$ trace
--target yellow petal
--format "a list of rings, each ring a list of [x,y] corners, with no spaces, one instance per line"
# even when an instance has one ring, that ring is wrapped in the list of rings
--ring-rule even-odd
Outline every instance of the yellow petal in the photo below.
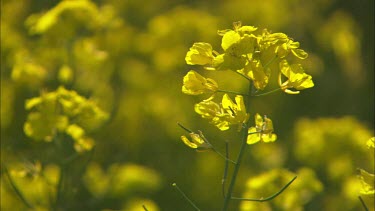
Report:
[[[263,142],[267,143],[276,141],[277,137],[276,134],[273,134],[269,133],[267,134],[262,134],[261,138]]]
[[[237,32],[233,31],[229,31],[226,33],[225,34],[222,39],[222,43],[221,45],[224,51],[226,50],[235,43],[237,43],[240,39],[241,38],[239,34]]]
[[[248,133],[253,133],[255,134],[252,134],[248,135],[247,140],[247,144],[254,144],[260,141],[260,133],[256,133],[254,132],[257,132],[257,129],[254,127],[250,127],[248,131]]]
[[[249,33],[250,32],[256,31],[257,29],[257,27],[251,26],[243,26],[239,28],[238,31],[245,32]]]
[[[183,143],[189,147],[194,149],[198,148],[198,145],[194,143],[193,143],[185,136],[181,136],[181,141],[182,139]]]
[[[374,149],[375,147],[375,137],[373,137],[369,139],[366,143],[367,147],[371,149],[371,148]]]
[[[256,112],[255,119],[255,123],[256,127],[261,129],[263,126],[263,118],[257,113]]]
[[[308,55],[304,50],[300,49],[292,49],[292,51],[293,55],[300,59],[305,59],[309,56]]]
[[[188,65],[204,65],[213,63],[214,57],[212,54],[212,47],[209,43],[197,42],[199,43],[194,43],[187,53],[185,59]]]

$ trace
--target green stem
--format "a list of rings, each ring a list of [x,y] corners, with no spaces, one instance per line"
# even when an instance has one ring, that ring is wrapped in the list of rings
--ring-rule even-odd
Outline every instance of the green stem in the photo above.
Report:
[[[172,186],[174,186],[178,191],[184,198],[186,200],[191,204],[189,205],[191,205],[198,211],[200,211],[200,209],[190,200],[182,190],[178,187],[176,183],[173,183]]]
[[[58,210],[60,204],[62,192],[63,185],[65,174],[65,167],[64,165],[60,165],[60,173],[58,182],[57,186],[56,195],[55,203],[53,209],[54,210]]]
[[[221,157],[225,159],[225,161],[228,161],[234,164],[236,164],[236,162],[230,159],[228,158],[230,157],[225,156],[216,149],[205,137],[201,131],[199,131],[200,136],[211,148],[211,149]]]
[[[222,191],[223,197],[224,199],[226,194],[225,191],[226,182],[228,170],[228,160],[226,160],[225,163],[224,172],[222,180]],[[229,158],[228,142],[225,142],[226,146],[225,144],[226,148],[226,158]]]
[[[232,71],[244,78],[250,82],[251,82],[251,79],[247,76],[237,71],[233,70]]]
[[[232,94],[240,95],[245,96],[249,96],[246,94],[234,91],[226,90],[218,90],[215,92],[220,92]]]
[[[247,144],[248,130],[249,126],[248,125],[249,120],[245,123],[244,124],[243,131],[242,142],[241,147],[239,153],[237,157],[236,163],[234,167],[233,173],[229,185],[227,193],[225,196],[224,200],[223,211],[227,211],[228,209],[230,200],[231,200],[235,184],[239,170],[241,165],[242,159],[244,155],[245,149]],[[246,104],[246,108],[249,108],[250,103],[250,99],[247,99]],[[252,84],[250,81],[248,90],[249,94],[251,92]]]
[[[145,211],[149,211],[148,210],[145,205],[142,205],[142,206]]]
[[[369,210],[366,205],[361,196],[358,196],[359,199],[361,203],[364,208],[365,211],[368,211]]]
[[[237,200],[250,201],[263,202],[272,200],[273,199],[279,195],[290,185],[291,185],[291,183],[298,177],[296,176],[290,181],[282,188],[277,192],[274,194],[266,198],[255,199],[249,198],[243,198],[233,197],[231,198]]]
[[[242,139],[242,144],[234,168],[231,180],[229,184],[228,190],[226,196],[225,194],[223,210],[224,211],[228,210],[229,202],[232,197],[233,192],[235,184],[240,167],[241,163],[244,153],[247,143],[247,138],[248,134],[247,130],[248,126],[246,124],[246,128],[245,126]]]
[[[33,209],[33,207],[27,200],[23,195],[11,177],[6,167],[4,167],[4,172],[5,174],[8,178],[9,182],[11,186],[15,192],[16,194],[21,200],[28,208]]]
[[[211,145],[212,146],[212,150],[216,153],[226,161],[228,161],[232,163],[232,164],[236,164],[236,162],[230,159],[222,154],[218,151]]]
[[[177,122],[178,126],[179,126],[183,129],[189,133],[194,133],[194,132],[181,124],[182,123]]]
[[[282,89],[280,88],[278,88],[267,92],[255,95],[251,95],[254,97],[262,96],[270,94],[278,91]]]

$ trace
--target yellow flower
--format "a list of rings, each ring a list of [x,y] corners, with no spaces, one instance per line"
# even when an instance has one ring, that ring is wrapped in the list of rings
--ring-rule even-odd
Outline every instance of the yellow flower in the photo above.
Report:
[[[205,100],[195,105],[195,112],[201,115],[202,118],[209,119],[211,124],[213,124],[221,130],[225,130],[229,129],[230,122],[228,121],[229,119],[229,115],[231,114],[226,113],[220,105],[210,100]]]
[[[221,45],[224,51],[225,51],[234,44],[240,41],[241,37],[237,32],[231,30],[227,32],[223,36]]]
[[[68,90],[63,87],[59,87],[55,92],[44,93],[39,97],[37,97],[27,100],[24,107],[31,112],[27,115],[27,120],[24,125],[24,131],[26,135],[36,140],[53,141],[55,136],[59,132],[65,133],[70,136],[71,136],[74,141],[74,147],[78,152],[90,150],[94,146],[94,142],[91,138],[86,136],[86,132],[91,131],[98,127],[106,121],[108,117],[108,114],[102,110],[92,101],[81,96],[74,91]]]
[[[295,64],[289,65],[287,61],[286,60],[282,60],[279,65],[280,67],[279,80],[279,84],[282,90],[287,93],[290,94],[297,94],[300,92],[298,91],[293,91],[288,88],[293,88],[297,90],[302,90],[308,88],[310,88],[314,86],[314,84],[312,80],[312,76],[309,75],[305,73],[301,65],[299,64]],[[282,74],[288,78],[288,80],[284,82],[283,83],[281,78]]]
[[[246,108],[244,103],[243,96],[239,95],[236,95],[235,99],[235,103],[232,101],[228,95],[229,94],[224,94],[222,100],[222,106],[225,110],[228,114],[229,112],[230,122],[233,124],[239,124],[239,127],[243,126],[242,125],[242,123],[244,123],[248,120],[249,116],[246,112]]]
[[[193,132],[192,132],[189,134],[191,139],[190,141],[186,136],[181,136],[181,140],[182,140],[184,144],[191,148],[199,150],[203,150],[211,148],[211,145],[205,141],[202,134],[197,134]]]
[[[74,147],[77,152],[82,152],[91,150],[94,146],[94,141],[90,138],[85,135],[85,130],[79,126],[75,124],[72,124],[68,126],[66,130],[66,133],[71,136],[74,141]]]
[[[262,65],[260,61],[255,59],[253,60],[248,62],[248,63],[243,70],[239,71],[241,73],[247,74],[253,81],[254,82],[254,86],[259,90],[263,90],[267,85],[269,81],[269,75],[270,75]]]
[[[295,42],[289,39],[288,40],[288,41],[276,47],[275,52],[278,56],[279,58],[283,58],[287,56],[291,51],[293,55],[300,59],[305,59],[309,56],[308,55],[304,50],[300,49],[299,48],[299,42]]]
[[[361,184],[360,194],[363,195],[367,195],[373,197],[374,197],[375,193],[375,187],[374,189],[375,179],[375,175],[367,172],[368,171],[362,170],[364,169],[359,169],[359,173],[360,173],[359,177]]]
[[[252,144],[256,143],[260,141],[266,142],[272,142],[276,141],[277,137],[273,132],[273,125],[272,120],[268,118],[265,115],[263,119],[258,113],[255,116],[255,127],[250,127],[248,131],[249,135],[248,134],[247,142],[248,144]]]
[[[202,42],[197,42],[199,43],[194,43],[187,53],[186,57],[185,58],[186,62],[190,65],[201,65],[212,64],[215,58],[212,53],[213,53],[211,44]]]
[[[184,76],[183,81],[182,92],[186,94],[193,95],[199,95],[199,94],[215,92],[218,90],[218,84],[214,80],[209,78],[205,78],[196,72],[192,70],[191,70],[186,74],[188,75]]]
[[[289,38],[286,34],[282,33],[269,33],[268,31],[264,31],[264,32],[262,36],[263,37],[257,38],[261,40],[261,45],[265,47],[275,46],[275,52],[279,58],[285,58],[290,52],[295,56],[300,59],[305,59],[309,56],[308,55],[304,50],[298,48],[300,47],[300,43],[296,42]]]

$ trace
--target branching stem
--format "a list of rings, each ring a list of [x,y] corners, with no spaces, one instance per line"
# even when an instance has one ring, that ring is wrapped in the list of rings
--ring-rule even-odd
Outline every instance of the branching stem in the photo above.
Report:
[[[269,201],[273,199],[282,193],[297,177],[296,175],[291,181],[290,181],[283,187],[277,192],[274,194],[266,198],[255,199],[251,198],[244,198],[232,197],[232,199],[238,200],[249,201],[262,202]]]
[[[280,88],[278,88],[267,92],[255,95],[252,95],[252,97],[255,97],[267,95],[278,91],[282,89]]]
[[[219,92],[233,94],[245,96],[249,96],[246,94],[234,91],[228,90],[218,90],[215,92]]]

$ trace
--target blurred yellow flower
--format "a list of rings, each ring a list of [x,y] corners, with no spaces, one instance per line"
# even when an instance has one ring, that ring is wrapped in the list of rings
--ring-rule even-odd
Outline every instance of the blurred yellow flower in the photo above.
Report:
[[[268,118],[265,115],[263,119],[258,113],[255,116],[255,127],[250,127],[248,131],[249,133],[247,140],[248,145],[249,144],[253,144],[262,141],[266,143],[276,141],[277,137],[273,132],[273,125],[272,120]]]
[[[129,163],[117,163],[113,164],[109,167],[107,171],[104,171],[100,165],[96,163],[90,163],[87,167],[85,174],[83,178],[86,186],[89,191],[94,195],[98,197],[118,197],[122,199],[126,196],[126,197],[141,193],[150,193],[156,191],[160,189],[162,184],[162,179],[159,173],[152,169],[145,166]]]
[[[242,197],[249,198],[263,198],[271,195],[281,189],[281,184],[285,184],[293,178],[293,176],[298,175],[298,178],[281,194],[275,198],[269,201],[261,203],[246,201],[241,202],[239,211],[255,211],[262,210],[269,211],[274,210],[291,211],[289,210],[298,211],[303,210],[304,205],[311,201],[315,195],[323,190],[323,184],[318,179],[313,169],[307,168],[301,168],[295,173],[291,172],[285,169],[275,169],[255,176],[248,179],[245,186],[245,191]]]
[[[57,24],[60,17],[66,11],[78,11],[81,13],[86,13],[86,15],[91,16],[91,18],[95,20],[94,17],[98,16],[98,9],[94,3],[89,0],[78,0],[74,1],[61,1],[58,5],[51,9],[43,15],[32,15],[27,19],[26,23],[30,28],[30,33],[35,34],[41,34],[45,32]]]
[[[159,211],[160,209],[155,202],[149,199],[143,198],[133,198],[129,200],[125,203],[125,204],[121,210],[122,211],[138,211],[142,210],[146,209],[150,211]],[[107,210],[101,210],[103,211],[107,211]],[[109,210],[108,211],[112,211],[113,210]],[[143,206],[143,209],[142,208]]]
[[[37,161],[35,163],[23,162],[13,162],[9,165],[9,178],[25,199],[33,208],[32,210],[50,210],[52,203],[51,199],[56,198],[57,187],[56,189],[60,176],[60,168],[56,165],[51,164],[42,166],[41,162]],[[17,196],[13,192],[7,196],[5,198]],[[22,209],[16,209],[19,210],[31,210],[24,208]],[[10,183],[2,183],[6,186]],[[2,194],[1,202],[3,203],[3,196]],[[17,197],[18,203],[25,205],[21,203]],[[4,174],[1,179],[4,182],[3,178]],[[14,210],[13,208],[8,210]]]
[[[79,152],[90,150],[94,144],[93,140],[85,135],[86,133],[98,127],[108,118],[108,114],[99,108],[94,102],[83,97],[74,91],[68,90],[63,87],[59,87],[55,92],[44,93],[39,97],[35,97],[26,101],[25,106],[26,110],[31,110],[24,125],[24,131],[26,135],[36,140],[52,141],[57,132],[63,132],[71,136],[74,141],[74,148]]]
[[[369,139],[366,144],[369,149],[374,149],[375,147],[375,137],[373,137]]]
[[[66,133],[71,136],[74,141],[74,148],[77,152],[81,152],[88,151],[92,149],[94,145],[94,141],[90,138],[85,135],[85,130],[81,127],[75,124],[72,124],[68,126],[66,130]]]
[[[188,75],[184,76],[183,81],[182,92],[186,94],[193,95],[197,95],[207,93],[212,93],[217,91],[218,89],[218,84],[214,80],[209,78],[205,78],[198,73],[192,70],[191,70],[186,74]]]
[[[74,73],[71,67],[67,65],[64,65],[59,69],[58,74],[58,78],[59,82],[61,82],[63,84],[68,84],[72,82],[73,81]]]

